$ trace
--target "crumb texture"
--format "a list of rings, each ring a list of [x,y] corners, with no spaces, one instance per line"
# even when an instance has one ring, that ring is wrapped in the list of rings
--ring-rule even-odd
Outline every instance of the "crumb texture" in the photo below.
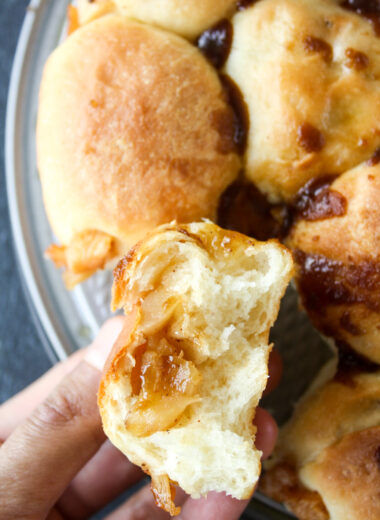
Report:
[[[267,382],[268,342],[269,329],[276,317],[280,301],[292,272],[292,260],[287,250],[274,241],[264,244],[233,232],[225,231],[209,222],[181,226],[173,225],[161,227],[146,238],[116,268],[113,298],[115,307],[123,306],[128,317],[126,335],[115,347],[101,385],[99,400],[105,431],[112,441],[133,461],[155,476],[167,476],[195,498],[212,491],[224,491],[237,498],[247,498],[253,490],[260,471],[260,452],[254,447],[255,429],[252,423],[256,407]]]

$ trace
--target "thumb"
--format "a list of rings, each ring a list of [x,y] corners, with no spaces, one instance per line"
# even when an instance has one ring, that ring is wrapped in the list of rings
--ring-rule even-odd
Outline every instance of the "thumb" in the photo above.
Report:
[[[102,356],[104,361],[117,335],[121,330],[123,319],[113,320],[113,325],[105,324],[97,338],[85,354],[85,358],[71,373],[67,375],[51,393],[34,411],[28,419],[18,427],[0,448],[0,509],[2,519],[26,518],[24,511],[28,511],[28,517],[34,518],[45,517],[76,474],[97,451],[105,439],[97,406],[96,398],[100,377],[100,370],[91,364],[91,357],[95,352],[99,363]]]

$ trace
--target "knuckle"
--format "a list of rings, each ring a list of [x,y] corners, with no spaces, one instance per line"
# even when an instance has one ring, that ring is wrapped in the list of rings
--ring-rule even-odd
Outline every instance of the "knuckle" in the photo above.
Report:
[[[96,407],[96,398],[93,399],[94,403],[89,403],[87,399],[81,393],[74,383],[70,385],[61,385],[37,408],[32,420],[38,425],[56,427],[61,427],[72,423],[80,419],[83,420],[97,418]]]
[[[72,397],[72,396],[59,393],[59,394],[47,399],[41,406],[39,410],[39,417],[43,422],[60,425],[71,422],[77,418],[77,417],[82,415],[82,411],[78,405]]]

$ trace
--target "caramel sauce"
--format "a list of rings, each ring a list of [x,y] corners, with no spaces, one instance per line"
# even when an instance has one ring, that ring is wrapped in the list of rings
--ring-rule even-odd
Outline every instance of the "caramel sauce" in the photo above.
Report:
[[[141,378],[142,370],[142,358],[146,351],[146,342],[145,344],[140,345],[135,349],[134,353],[135,365],[131,372],[131,383],[133,395],[137,396],[140,393],[142,385],[142,376]]]
[[[298,193],[294,201],[291,205],[296,217],[309,221],[321,220],[330,218],[344,216],[347,210],[347,200],[342,194],[330,188],[331,183],[335,180],[336,176],[324,176],[309,181]]]
[[[352,349],[349,344],[341,340],[337,340],[336,345],[338,349],[338,367],[337,372],[334,377],[335,381],[350,387],[354,387],[355,385],[354,376],[363,373],[372,373],[379,370],[380,366]]]
[[[179,514],[181,510],[181,507],[176,507],[174,502],[176,493],[176,489],[169,479],[167,475],[163,475],[157,476],[152,475],[151,488],[156,505],[160,508],[169,513],[171,517]]]
[[[325,144],[325,139],[322,133],[316,128],[308,123],[306,122],[299,126],[298,131],[298,137],[297,135],[298,142],[302,148],[309,153],[318,152],[322,150]]]
[[[178,232],[193,240],[198,243],[198,244],[201,248],[205,248],[204,244],[201,238],[196,234],[189,232],[187,229],[183,228],[177,228]]]
[[[168,342],[163,335],[149,337],[144,344],[140,345],[131,352],[135,362],[130,371],[130,379],[134,400],[125,422],[125,427],[134,435],[142,437],[172,427],[189,405],[197,401],[196,391],[200,382],[200,375],[194,363],[186,359],[183,351],[175,345]]]
[[[239,131],[240,128],[237,117],[231,106],[226,109],[221,109],[213,111],[210,115],[209,120],[212,128],[217,132],[219,137],[217,145],[217,152],[224,155],[231,153],[240,153],[240,147],[236,141],[236,135]]]
[[[312,255],[299,250],[294,250],[294,256],[298,265],[298,284],[305,308],[314,313],[323,315],[324,309],[331,305],[341,305],[364,304],[370,311],[380,312],[380,302],[378,296],[378,289],[380,285],[380,263],[370,260],[347,264],[321,255]]]
[[[271,238],[285,239],[295,221],[302,219],[309,221],[323,220],[328,218],[344,216],[347,210],[347,201],[344,196],[329,187],[337,176],[325,176],[310,181],[299,191],[293,202],[287,205],[275,205],[270,203],[265,196],[253,184],[239,180],[229,186],[220,199],[218,211],[218,224],[225,229],[231,229],[260,240],[267,240]]]
[[[369,66],[369,59],[367,55],[362,52],[356,50],[352,48],[347,48],[345,52],[347,59],[345,63],[347,67],[352,68],[358,71],[361,71],[365,69]]]
[[[330,218],[344,216],[347,210],[347,201],[345,197],[337,191],[330,188],[330,186],[337,177],[336,175],[328,175],[318,178],[312,179],[301,188],[293,200],[288,204],[281,207],[281,215],[280,220],[282,224],[281,232],[279,238],[285,238],[296,221],[302,219],[309,221],[313,221],[322,220]],[[313,240],[319,240],[318,236]]]
[[[238,231],[248,236],[261,240],[266,240],[270,238],[276,238],[280,235],[281,225],[272,215],[273,206],[268,202],[266,198],[253,184],[237,181],[230,186],[221,197],[218,210],[218,224],[223,228]]]
[[[307,53],[310,54],[318,53],[326,63],[331,63],[333,55],[332,48],[330,44],[323,40],[319,38],[312,36],[308,36],[303,40],[304,47]]]
[[[71,4],[67,7],[67,11],[68,25],[67,33],[68,37],[70,35],[78,29],[80,25],[79,22],[79,18],[78,9],[72,5]]]
[[[244,154],[246,148],[249,125],[249,115],[247,106],[243,98],[241,91],[231,78],[224,74],[220,74],[220,78],[226,95],[228,104],[232,107],[234,118],[234,130],[233,141],[235,144],[237,151],[240,155]]]
[[[232,42],[233,30],[231,22],[226,19],[222,19],[222,20],[202,33],[197,39],[196,44],[199,49],[215,68],[219,69],[223,66],[227,59],[230,51]]]
[[[279,463],[269,470],[260,480],[260,489],[263,493],[277,501],[285,503],[297,517],[305,519],[310,518],[321,520],[328,520],[330,516],[319,493],[306,488],[300,481],[294,464],[284,461]]]
[[[380,147],[378,148],[377,148],[372,157],[369,159],[368,164],[370,166],[376,166],[380,161]]]
[[[340,319],[340,324],[342,328],[348,332],[353,336],[358,336],[362,334],[362,332],[359,326],[352,322],[350,313],[347,311],[342,314],[342,315]]]
[[[250,7],[254,4],[258,2],[258,0],[239,0],[237,3],[236,10],[238,11],[242,11]]]
[[[342,7],[366,18],[373,26],[375,32],[377,36],[380,36],[380,4],[379,0],[346,0],[341,3]]]
[[[339,362],[336,380],[347,385],[354,384],[352,376],[361,371],[371,371],[378,370],[379,366],[354,351],[346,342],[341,340],[341,331],[332,326],[327,312],[328,306],[362,304],[372,311],[380,314],[380,302],[378,296],[378,289],[380,285],[380,264],[369,260],[358,263],[344,264],[321,255],[310,255],[296,249],[294,256],[298,266],[298,286],[302,301],[316,327],[326,335],[334,338],[339,350]],[[339,324],[342,328],[353,335],[359,335],[363,332],[352,322],[348,311],[342,314]]]
[[[218,133],[220,137],[218,145],[218,151],[223,154],[235,152],[241,155],[245,152],[249,125],[249,112],[241,92],[239,88],[229,76],[220,73],[220,79],[226,95],[227,102],[232,109],[232,112],[225,110],[214,111],[210,116],[210,121],[211,125]],[[233,28],[231,22],[226,19],[222,20],[202,33],[198,38],[196,42],[197,47],[216,69],[220,69],[225,63],[230,52],[233,35]]]
[[[379,469],[380,469],[380,446],[375,450],[374,457]]]

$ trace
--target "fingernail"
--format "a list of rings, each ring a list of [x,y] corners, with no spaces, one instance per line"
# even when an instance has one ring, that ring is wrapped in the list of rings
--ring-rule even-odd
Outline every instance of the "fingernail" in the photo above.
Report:
[[[103,325],[94,341],[87,349],[84,360],[99,370],[103,370],[104,365],[109,355],[116,340],[123,328],[124,318],[120,316],[112,318]]]

